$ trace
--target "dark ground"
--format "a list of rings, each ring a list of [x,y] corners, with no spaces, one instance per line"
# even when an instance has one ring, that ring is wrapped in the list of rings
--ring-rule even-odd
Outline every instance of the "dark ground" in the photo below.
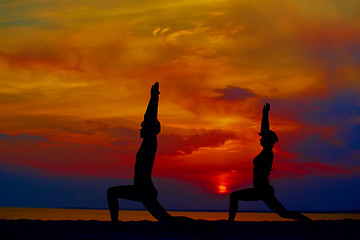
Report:
[[[235,222],[232,226],[228,226],[227,221],[210,221],[198,220],[191,224],[183,224],[180,226],[166,225],[150,221],[133,221],[121,222],[115,227],[108,222],[94,221],[51,221],[29,220],[0,220],[0,240],[51,239],[70,239],[74,240],[85,239],[104,239],[108,240],[117,239],[189,239],[193,240],[198,239],[266,239],[312,239],[321,240],[323,239],[360,240],[360,220],[320,221],[314,221],[314,223],[305,223],[292,221],[270,222]]]

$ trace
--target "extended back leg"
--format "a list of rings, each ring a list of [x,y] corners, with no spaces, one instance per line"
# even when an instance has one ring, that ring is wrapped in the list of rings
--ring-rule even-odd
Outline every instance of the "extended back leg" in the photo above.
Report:
[[[143,200],[143,204],[146,210],[155,218],[159,221],[162,222],[168,222],[170,221],[172,217],[163,207],[156,198],[151,198],[153,199],[147,199]]]
[[[295,211],[290,211],[283,206],[276,198],[273,194],[272,196],[265,199],[264,198],[264,202],[267,206],[281,217],[283,218],[287,218],[300,221],[312,221],[311,219],[300,213]]]

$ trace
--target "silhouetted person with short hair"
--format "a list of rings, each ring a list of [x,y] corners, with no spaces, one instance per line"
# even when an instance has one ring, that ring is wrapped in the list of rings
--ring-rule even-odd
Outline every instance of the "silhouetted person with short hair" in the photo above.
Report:
[[[118,199],[126,199],[128,200],[142,202],[146,210],[155,218],[160,222],[173,223],[184,223],[190,221],[194,221],[193,219],[186,217],[178,216],[174,217],[169,214],[157,200],[158,192],[153,184],[151,176],[157,149],[157,135],[160,133],[161,127],[160,123],[157,118],[159,97],[159,84],[157,81],[151,88],[151,95],[144,117],[144,121],[141,123],[140,136],[143,140],[141,145],[136,155],[136,158],[134,170],[134,185],[118,186],[109,188],[107,191],[107,199],[112,223],[116,224],[118,222],[119,206]]]
[[[272,167],[274,155],[272,150],[274,145],[278,140],[276,133],[270,130],[268,113],[269,115],[270,108],[270,103],[265,103],[262,113],[261,131],[259,134],[261,137],[260,144],[263,148],[259,155],[256,156],[253,161],[254,166],[253,169],[253,188],[245,189],[233,192],[230,195],[229,217],[228,220],[231,224],[235,219],[238,208],[238,201],[253,201],[262,200],[267,206],[281,217],[302,221],[312,221],[311,219],[298,212],[287,210],[275,197],[273,188],[269,182],[269,177]]]

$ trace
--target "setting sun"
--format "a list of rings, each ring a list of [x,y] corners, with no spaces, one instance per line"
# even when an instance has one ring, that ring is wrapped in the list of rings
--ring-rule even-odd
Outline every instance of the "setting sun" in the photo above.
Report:
[[[218,185],[218,193],[223,194],[227,193],[228,190],[226,186],[224,185]]]

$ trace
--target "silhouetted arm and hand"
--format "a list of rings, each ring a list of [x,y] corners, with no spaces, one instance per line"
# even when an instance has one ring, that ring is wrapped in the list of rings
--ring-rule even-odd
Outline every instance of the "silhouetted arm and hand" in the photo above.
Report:
[[[155,82],[155,83],[151,88],[151,92],[150,90],[151,95],[146,111],[144,115],[144,120],[146,121],[151,120],[149,121],[153,121],[157,120],[158,109],[159,95],[160,94],[159,89],[159,82]]]
[[[269,117],[270,105],[269,103],[265,103],[263,108],[262,115],[261,128],[261,132],[262,134],[268,132],[270,129],[269,121]]]

